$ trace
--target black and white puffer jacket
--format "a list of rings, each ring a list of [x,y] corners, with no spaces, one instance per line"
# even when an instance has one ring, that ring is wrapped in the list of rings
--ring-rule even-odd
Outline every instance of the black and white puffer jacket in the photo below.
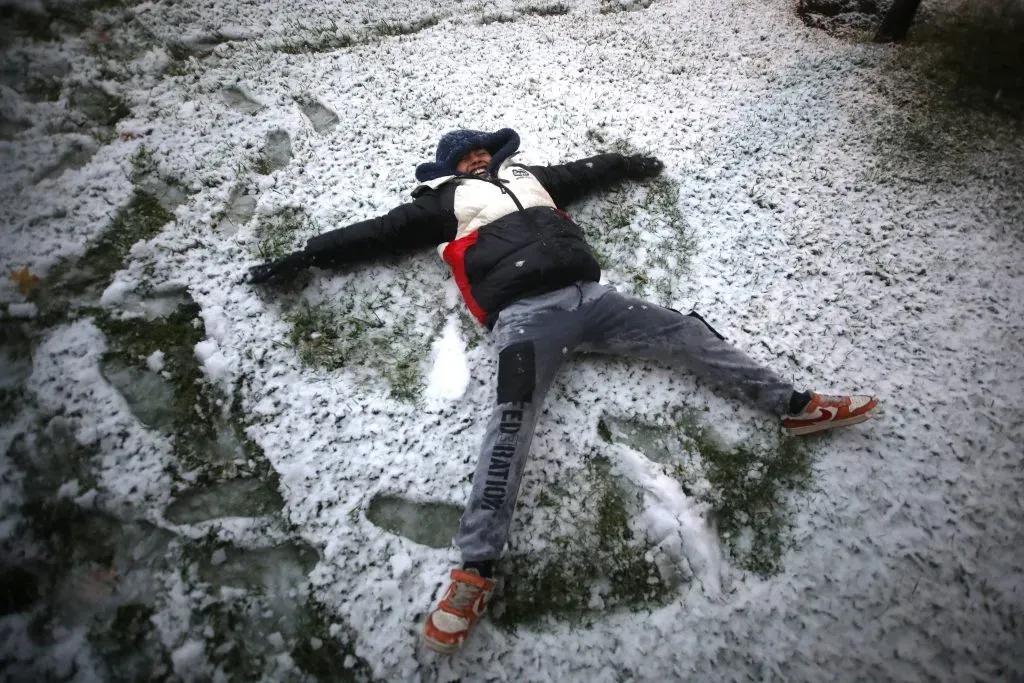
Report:
[[[501,310],[518,299],[552,291],[579,281],[599,281],[600,268],[579,227],[563,209],[566,205],[627,178],[627,160],[620,154],[604,154],[569,163],[551,166],[524,166],[507,159],[487,176],[447,175],[424,182],[413,190],[413,200],[381,216],[310,238],[305,250],[312,266],[333,267],[435,245],[452,272],[471,312],[483,324],[491,328]]]

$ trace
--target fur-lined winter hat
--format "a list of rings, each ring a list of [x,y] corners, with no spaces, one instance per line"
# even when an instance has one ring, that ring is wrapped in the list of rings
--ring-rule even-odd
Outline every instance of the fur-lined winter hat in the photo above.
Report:
[[[435,162],[421,163],[416,169],[415,176],[418,181],[425,182],[457,173],[455,168],[461,158],[474,149],[481,148],[487,150],[493,157],[488,169],[489,173],[499,168],[504,161],[518,150],[520,139],[517,133],[511,128],[505,128],[491,133],[475,130],[461,129],[448,132],[441,139],[436,149]]]

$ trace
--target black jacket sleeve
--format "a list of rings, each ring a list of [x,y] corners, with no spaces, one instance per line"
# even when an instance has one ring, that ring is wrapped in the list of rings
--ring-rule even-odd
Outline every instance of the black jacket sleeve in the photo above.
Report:
[[[591,193],[605,189],[627,178],[627,162],[625,156],[615,153],[607,153],[563,164],[551,166],[525,166],[529,171],[539,180],[560,208],[580,199]]]
[[[427,192],[420,195],[412,202],[401,205],[382,216],[360,222],[319,235],[308,240],[304,252],[310,265],[321,267],[333,267],[438,245],[456,238],[457,220],[452,209],[443,207],[439,192]]]

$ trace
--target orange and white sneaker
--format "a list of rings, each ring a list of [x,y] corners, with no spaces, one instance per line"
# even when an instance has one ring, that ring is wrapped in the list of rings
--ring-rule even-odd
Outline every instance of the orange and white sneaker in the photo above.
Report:
[[[864,395],[834,396],[812,393],[812,399],[799,414],[783,417],[783,426],[790,435],[803,435],[825,430],[856,424],[865,421],[879,404],[875,397]]]
[[[450,574],[452,581],[442,601],[427,617],[423,637],[423,644],[430,649],[445,654],[450,654],[459,648],[486,609],[488,601],[495,588],[494,582],[481,576],[475,569],[453,569]]]

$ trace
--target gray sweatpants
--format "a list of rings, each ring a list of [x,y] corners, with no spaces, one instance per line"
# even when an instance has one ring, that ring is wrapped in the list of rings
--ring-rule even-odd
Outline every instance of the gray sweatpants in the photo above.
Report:
[[[492,331],[499,351],[497,398],[483,441],[470,495],[456,539],[465,562],[495,560],[503,553],[536,423],[544,399],[559,369],[574,350],[662,361],[676,367],[686,367],[713,384],[774,414],[786,414],[794,386],[726,342],[696,314],[687,315],[620,294],[612,288],[594,283],[582,283],[516,302],[502,311]]]

